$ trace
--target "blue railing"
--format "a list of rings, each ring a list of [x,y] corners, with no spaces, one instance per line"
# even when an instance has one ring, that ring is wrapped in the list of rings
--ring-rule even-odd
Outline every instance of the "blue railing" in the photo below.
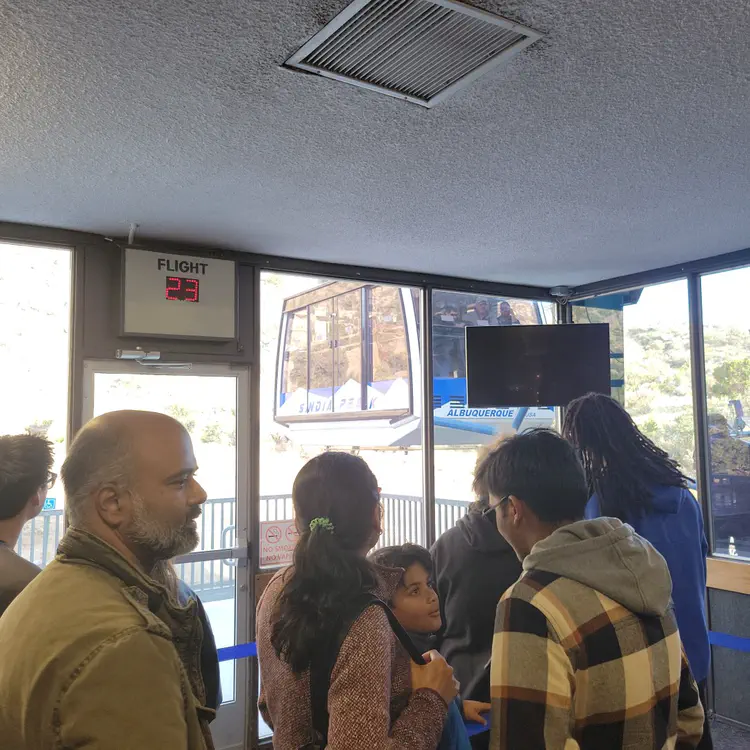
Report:
[[[422,542],[423,498],[416,496],[396,495],[384,493],[382,497],[384,512],[384,531],[378,546],[401,544],[407,541]],[[199,562],[181,563],[176,566],[178,576],[206,601],[216,601],[234,597],[235,583],[235,560],[209,560]],[[25,526],[16,548],[18,553],[42,567],[53,559],[63,533],[64,521],[64,509],[44,510]],[[236,502],[234,498],[219,498],[206,501],[200,520],[201,550],[225,549],[234,546]],[[289,494],[264,495],[260,499],[260,521],[293,519],[292,499]],[[438,499],[436,503],[436,530],[438,535],[451,528],[465,513],[469,503],[455,500]]]

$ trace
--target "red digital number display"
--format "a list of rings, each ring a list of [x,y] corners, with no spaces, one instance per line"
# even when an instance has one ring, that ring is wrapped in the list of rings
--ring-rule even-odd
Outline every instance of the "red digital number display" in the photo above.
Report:
[[[172,301],[179,301],[199,303],[199,280],[194,278],[189,278],[173,276],[166,276],[165,299]]]

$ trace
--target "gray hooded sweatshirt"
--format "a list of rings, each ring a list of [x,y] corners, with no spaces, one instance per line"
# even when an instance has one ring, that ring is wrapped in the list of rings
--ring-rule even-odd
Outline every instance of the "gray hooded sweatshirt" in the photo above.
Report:
[[[617,519],[601,518],[566,525],[535,545],[523,563],[523,576],[504,594],[498,606],[493,642],[491,672],[492,718],[491,750],[654,750],[695,748],[703,733],[703,713],[696,686],[683,653],[671,602],[671,579],[665,560],[648,541]]]
[[[617,519],[603,517],[597,519],[580,521],[563,527],[535,545],[523,562],[523,571],[539,570],[553,573],[573,580],[602,593],[636,614],[663,617],[671,604],[672,583],[668,567],[663,557],[648,541],[636,534],[633,528]]]

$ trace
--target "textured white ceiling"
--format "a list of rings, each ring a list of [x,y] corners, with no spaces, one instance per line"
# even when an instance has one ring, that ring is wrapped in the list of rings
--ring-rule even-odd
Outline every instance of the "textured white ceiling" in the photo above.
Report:
[[[473,3],[545,31],[547,38],[436,109],[428,110],[346,85],[281,69],[280,64],[346,4],[346,0],[0,0],[0,220],[65,227],[122,236],[134,220],[146,235],[280,255],[535,284],[580,283],[731,251],[750,245],[750,3],[739,0],[506,0],[484,0]]]

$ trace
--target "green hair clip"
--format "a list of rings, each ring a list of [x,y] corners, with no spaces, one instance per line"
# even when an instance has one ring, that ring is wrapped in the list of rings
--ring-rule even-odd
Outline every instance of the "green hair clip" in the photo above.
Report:
[[[330,519],[326,517],[318,517],[311,520],[309,524],[309,528],[311,532],[317,529],[332,533],[334,532],[334,526]]]

